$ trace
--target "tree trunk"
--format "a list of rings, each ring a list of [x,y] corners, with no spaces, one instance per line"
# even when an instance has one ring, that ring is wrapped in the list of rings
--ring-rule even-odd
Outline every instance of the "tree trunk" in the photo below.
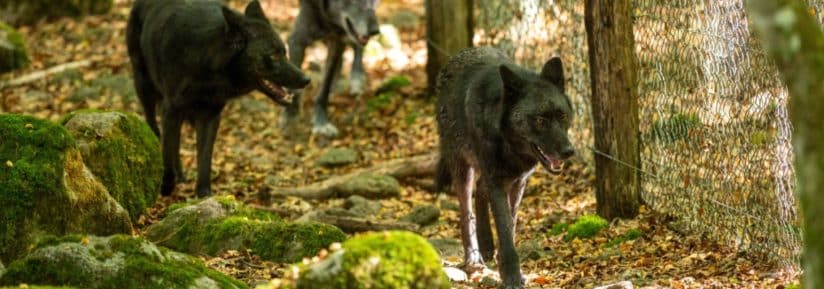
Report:
[[[454,55],[462,49],[472,46],[473,30],[473,0],[426,0],[425,5],[426,15],[427,47],[428,59],[426,67],[428,84],[430,92],[434,88],[439,70],[446,63],[450,56]]]
[[[640,202],[640,181],[638,168],[640,164],[638,99],[636,85],[637,72],[632,29],[632,9],[630,0],[586,0],[585,18],[588,40],[591,73],[592,109],[595,140],[596,188],[596,194],[598,214],[607,219],[618,218],[630,218],[637,215]],[[597,152],[609,155],[608,157]]]
[[[790,0],[746,0],[745,4],[753,30],[760,39],[763,46],[776,63],[782,78],[789,91],[790,116],[794,127],[793,139],[797,180],[797,194],[803,217],[803,232],[804,248],[803,259],[804,273],[802,285],[806,288],[824,288],[824,220],[824,211],[821,207],[824,202],[824,136],[824,121],[819,113],[824,109],[824,37],[818,23],[808,13],[804,1]]]

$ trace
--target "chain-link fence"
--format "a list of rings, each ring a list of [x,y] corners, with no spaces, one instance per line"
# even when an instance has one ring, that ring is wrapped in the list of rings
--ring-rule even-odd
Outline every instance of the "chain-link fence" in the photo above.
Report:
[[[800,232],[793,192],[791,126],[787,113],[787,94],[774,67],[750,33],[742,0],[634,0],[633,4],[635,41],[639,77],[642,196],[645,202],[657,212],[673,216],[689,231],[705,234],[755,256],[762,256],[781,264],[796,266],[800,250]],[[588,61],[583,0],[477,0],[476,44],[497,46],[510,54],[522,65],[536,69],[554,54],[564,58],[569,85],[568,92],[578,113],[571,133],[583,150],[592,149],[592,142]],[[824,21],[824,0],[810,0],[811,12]],[[591,154],[584,160],[591,164]]]

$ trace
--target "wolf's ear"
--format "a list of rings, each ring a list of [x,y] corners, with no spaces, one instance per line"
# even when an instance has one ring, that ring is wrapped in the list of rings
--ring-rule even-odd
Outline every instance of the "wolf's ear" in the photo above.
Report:
[[[562,62],[559,57],[554,57],[547,61],[544,65],[540,74],[541,78],[546,80],[557,86],[562,91],[564,91],[564,75]]]
[[[245,10],[245,15],[248,17],[263,20],[268,22],[268,19],[267,19],[263,10],[259,2],[260,1],[255,0],[255,1],[250,2],[247,6]]]
[[[502,64],[499,66],[499,70],[504,87],[507,90],[520,92],[525,85],[526,84],[525,80],[508,66],[506,64]]]
[[[234,51],[240,51],[245,47],[246,41],[244,34],[243,29],[244,16],[237,13],[226,6],[222,6],[222,12],[225,19],[228,25],[226,33],[227,33],[226,41],[230,47]]]

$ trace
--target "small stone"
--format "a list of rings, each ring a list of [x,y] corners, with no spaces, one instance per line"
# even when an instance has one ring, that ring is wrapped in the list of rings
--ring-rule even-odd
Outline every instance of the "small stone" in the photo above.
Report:
[[[450,280],[454,282],[463,282],[467,280],[468,278],[467,273],[462,270],[457,268],[451,267],[445,267],[444,270],[445,273]]]
[[[365,216],[377,214],[380,211],[381,205],[379,202],[372,201],[358,195],[353,195],[346,199],[343,205],[345,209],[351,212],[360,216]]]
[[[354,195],[360,195],[366,198],[371,199],[390,198],[400,196],[400,184],[394,177],[387,175],[382,175],[364,174],[350,179],[343,183],[335,185],[331,189],[336,196],[343,198]]]
[[[358,155],[356,151],[348,148],[332,148],[327,151],[323,155],[318,158],[317,163],[322,166],[327,167],[333,167],[344,166],[353,163],[357,160]]]
[[[410,213],[400,219],[401,221],[405,221],[410,222],[424,226],[431,224],[438,220],[440,215],[440,211],[437,207],[430,205],[415,206]]]
[[[428,241],[436,250],[442,258],[455,258],[459,259],[463,257],[463,249],[461,241],[457,239],[448,239],[435,238],[431,239],[428,239]]]
[[[528,239],[519,244],[516,250],[520,259],[523,260],[537,260],[546,255],[546,254],[541,245],[538,239]]]
[[[629,281],[623,281],[618,283],[597,287],[593,288],[595,289],[634,289],[634,288],[633,284]]]

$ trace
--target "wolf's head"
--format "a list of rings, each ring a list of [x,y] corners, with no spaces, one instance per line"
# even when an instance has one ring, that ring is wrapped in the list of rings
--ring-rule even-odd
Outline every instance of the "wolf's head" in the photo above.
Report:
[[[236,77],[240,78],[247,86],[252,87],[262,92],[272,99],[280,104],[285,105],[289,103],[286,99],[286,92],[282,87],[293,88],[303,88],[311,81],[298,67],[288,62],[285,46],[279,36],[273,29],[267,19],[258,1],[252,1],[246,8],[243,16],[223,6],[223,14],[228,24],[228,35],[227,40],[231,48],[238,51],[234,58],[234,66],[238,71],[234,71]]]
[[[365,45],[371,37],[380,33],[379,27],[375,13],[379,0],[322,0],[327,15],[332,23],[344,30],[349,38],[359,45]]]
[[[562,172],[564,160],[574,155],[574,151],[567,134],[572,115],[571,103],[564,92],[564,81],[562,63],[560,58],[554,57],[545,63],[541,72],[537,77],[532,73],[525,73],[506,64],[500,66],[499,69],[504,86],[504,95],[503,104],[506,109],[502,121],[502,129],[517,139],[507,139],[521,152],[527,152],[532,155],[549,171],[556,174]]]

